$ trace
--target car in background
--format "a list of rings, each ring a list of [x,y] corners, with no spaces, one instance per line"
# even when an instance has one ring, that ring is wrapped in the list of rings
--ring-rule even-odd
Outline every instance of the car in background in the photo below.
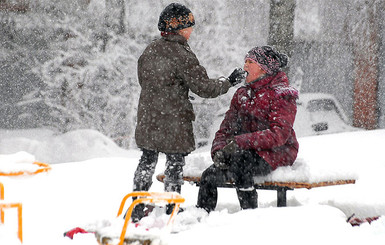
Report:
[[[349,120],[337,99],[332,94],[318,93],[301,93],[297,102],[297,112],[296,119],[294,123],[294,129],[298,137],[334,133],[361,130],[348,124]]]

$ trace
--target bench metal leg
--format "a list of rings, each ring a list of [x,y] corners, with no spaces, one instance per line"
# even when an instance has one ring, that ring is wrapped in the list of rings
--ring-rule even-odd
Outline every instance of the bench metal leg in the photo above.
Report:
[[[277,207],[285,207],[287,206],[287,202],[286,193],[287,189],[285,188],[278,188],[277,191]]]

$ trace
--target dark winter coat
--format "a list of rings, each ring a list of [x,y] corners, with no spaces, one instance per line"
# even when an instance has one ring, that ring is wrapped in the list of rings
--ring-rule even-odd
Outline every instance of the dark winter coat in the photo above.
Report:
[[[296,159],[299,147],[293,127],[294,122],[297,109],[296,104],[296,100],[298,97],[298,91],[289,86],[287,75],[283,72],[279,72],[277,75],[264,77],[260,80],[242,87],[237,90],[232,99],[230,108],[226,113],[225,117],[215,137],[212,147],[212,155],[217,151],[223,148],[232,137],[241,149],[252,149],[275,169],[280,166],[292,165]]]
[[[179,35],[168,35],[152,42],[145,50],[138,61],[138,75],[141,91],[137,116],[137,125],[135,135],[137,147],[167,153],[189,153],[195,149],[195,145],[192,122],[195,118],[193,107],[189,99],[189,91],[205,98],[213,98],[226,93],[231,86],[227,79],[221,80],[209,79],[205,68],[200,65],[197,58],[188,45],[186,39]]]

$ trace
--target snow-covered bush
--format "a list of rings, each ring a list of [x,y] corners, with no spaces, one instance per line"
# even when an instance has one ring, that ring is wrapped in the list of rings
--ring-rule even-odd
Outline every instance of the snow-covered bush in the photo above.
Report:
[[[95,22],[88,24],[87,18],[71,18],[57,19],[57,28],[52,31],[57,34],[59,33],[64,37],[52,43],[54,54],[52,58],[36,67],[35,71],[41,78],[44,84],[36,94],[49,107],[50,115],[44,126],[49,126],[63,132],[81,128],[90,128],[95,129],[112,138],[118,140],[120,144],[128,147],[132,140],[129,136],[133,134],[133,129],[135,125],[134,118],[138,93],[138,85],[136,81],[136,61],[143,44],[139,44],[125,35],[117,35],[104,28],[101,22],[98,26]]]
[[[157,25],[159,14],[170,1],[125,1],[124,7],[119,0],[94,0],[85,5],[83,1],[50,1],[30,1],[30,11],[22,14],[6,13],[5,20],[1,21],[0,32],[8,35],[0,38],[4,52],[0,53],[0,62],[11,62],[22,68],[0,74],[0,78],[4,85],[10,92],[3,91],[4,105],[0,113],[8,115],[0,120],[0,127],[13,128],[48,127],[63,132],[83,128],[95,129],[110,137],[124,147],[135,147],[133,136],[135,127],[136,111],[140,89],[137,79],[137,60],[144,49],[151,41],[159,36]],[[253,10],[234,0],[229,0],[225,3],[219,0],[207,2],[202,0],[197,2],[183,1],[193,12],[196,18],[196,25],[189,44],[207,70],[210,77],[228,76],[234,68],[242,66],[244,54],[253,45],[264,38],[263,26],[257,26],[247,20],[247,16],[241,17],[228,14],[235,8],[245,14]],[[213,111],[228,105],[232,92],[217,99],[202,99],[198,97],[193,101],[197,116],[195,127],[197,138],[208,137],[207,133],[211,123]],[[112,17],[120,18],[119,13],[125,13],[123,32],[118,32],[115,26],[122,21],[111,20]],[[247,4],[251,6],[260,5],[266,7],[266,2],[262,0]],[[260,18],[266,17],[267,11],[262,11]]]

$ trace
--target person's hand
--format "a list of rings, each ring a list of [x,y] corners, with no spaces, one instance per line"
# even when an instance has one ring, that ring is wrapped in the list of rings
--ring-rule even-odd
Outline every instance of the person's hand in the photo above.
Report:
[[[235,140],[231,140],[222,150],[223,152],[225,157],[228,156],[232,155],[232,154],[236,153],[236,152],[239,148]]]
[[[246,77],[247,72],[245,71],[241,68],[236,68],[231,74],[228,78],[228,79],[232,86],[234,86],[244,81]]]
[[[220,151],[215,152],[213,159],[214,163],[214,165],[218,168],[223,169],[227,169],[228,167],[224,154],[222,150],[218,150]]]

